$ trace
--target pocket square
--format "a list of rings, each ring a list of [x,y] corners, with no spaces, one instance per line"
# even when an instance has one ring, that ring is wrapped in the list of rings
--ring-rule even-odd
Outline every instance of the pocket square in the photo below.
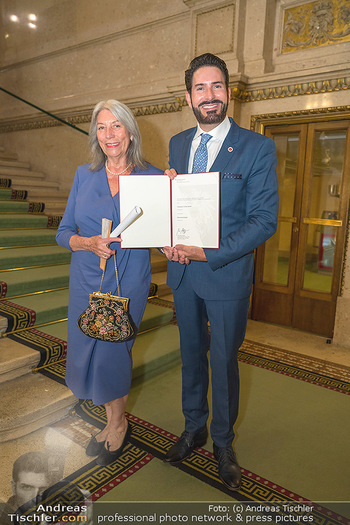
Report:
[[[224,173],[223,175],[223,179],[242,179],[242,174],[228,173]]]

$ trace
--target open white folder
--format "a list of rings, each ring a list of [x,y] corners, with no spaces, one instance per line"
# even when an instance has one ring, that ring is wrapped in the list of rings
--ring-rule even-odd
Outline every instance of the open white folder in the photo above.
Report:
[[[220,189],[220,172],[215,172],[195,174],[179,174],[173,181],[164,175],[120,175],[119,181],[120,221],[136,206],[142,209],[142,215],[123,232],[121,248],[138,248],[172,246],[179,244],[199,246],[205,248],[219,248]]]

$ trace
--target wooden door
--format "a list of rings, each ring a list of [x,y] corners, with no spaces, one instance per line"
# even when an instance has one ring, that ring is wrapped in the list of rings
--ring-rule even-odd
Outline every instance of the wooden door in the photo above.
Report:
[[[266,135],[274,139],[277,151],[280,205],[278,227],[276,234],[257,250],[256,265],[256,282],[254,288],[251,314],[253,319],[286,325],[327,336],[332,338],[337,297],[339,290],[347,220],[349,198],[350,160],[350,121],[334,121],[282,126],[271,126],[266,128]]]

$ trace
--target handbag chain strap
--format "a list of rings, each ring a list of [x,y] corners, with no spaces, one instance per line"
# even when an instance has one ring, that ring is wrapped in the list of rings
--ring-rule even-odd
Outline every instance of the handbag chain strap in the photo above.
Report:
[[[117,267],[115,252],[114,254],[114,262],[115,266],[116,278],[117,282],[118,296],[120,296],[120,292],[119,283]],[[103,270],[99,291],[100,294],[101,292],[101,290],[104,277],[105,271],[106,270]]]

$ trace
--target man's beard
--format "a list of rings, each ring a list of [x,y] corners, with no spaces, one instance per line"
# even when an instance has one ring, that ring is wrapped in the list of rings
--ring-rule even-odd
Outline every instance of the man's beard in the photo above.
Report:
[[[215,100],[213,101],[209,101],[201,103],[199,107],[192,106],[193,112],[199,124],[219,124],[225,119],[227,111],[228,104],[226,104],[219,100]],[[211,104],[213,103],[217,103],[221,104],[221,109],[218,114],[216,111],[208,111],[205,117],[201,112],[200,107],[207,104]]]

